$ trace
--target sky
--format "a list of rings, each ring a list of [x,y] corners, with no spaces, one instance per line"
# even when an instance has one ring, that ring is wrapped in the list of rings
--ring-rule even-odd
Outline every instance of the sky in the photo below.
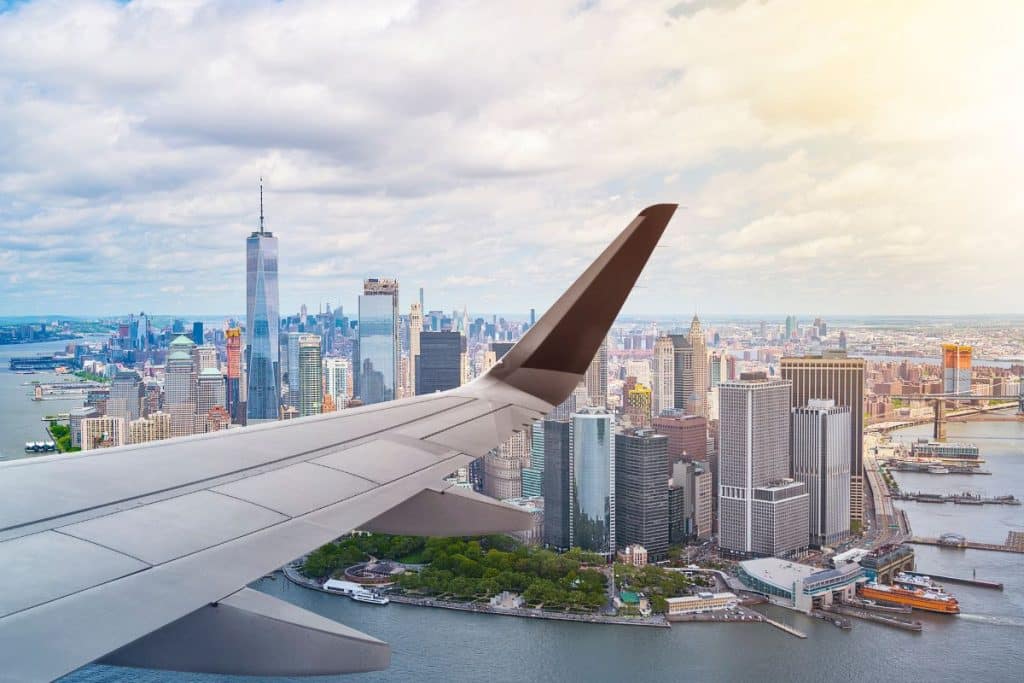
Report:
[[[263,177],[266,226],[280,238],[281,309],[286,312],[330,302],[353,312],[363,277],[398,277],[405,308],[424,286],[428,308],[512,312],[546,308],[636,213],[653,202],[682,205],[624,310],[629,313],[959,314],[1016,312],[1024,242],[1024,87],[1023,3],[917,1],[581,2],[352,2],[156,0],[0,2],[0,315],[244,312],[244,238],[259,225],[259,179]]]

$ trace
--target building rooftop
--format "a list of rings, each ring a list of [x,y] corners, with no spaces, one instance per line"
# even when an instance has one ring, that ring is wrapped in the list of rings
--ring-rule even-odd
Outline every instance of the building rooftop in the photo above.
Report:
[[[740,567],[749,575],[765,583],[773,585],[788,591],[792,591],[794,583],[822,570],[814,567],[776,558],[760,558],[741,562]]]

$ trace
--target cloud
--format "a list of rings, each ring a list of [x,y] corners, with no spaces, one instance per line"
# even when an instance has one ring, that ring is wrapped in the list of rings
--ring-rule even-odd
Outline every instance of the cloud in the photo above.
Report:
[[[137,307],[141,291],[147,311],[238,313],[244,302],[244,239],[258,224],[257,179],[264,177],[266,223],[280,238],[282,310],[331,298],[353,306],[362,276],[397,275],[405,293],[424,285],[436,307],[485,302],[504,311],[542,309],[638,210],[650,202],[677,201],[684,205],[627,308],[639,311],[979,312],[1013,310],[1010,290],[981,290],[967,280],[950,289],[947,279],[982,262],[993,272],[1012,272],[1023,248],[1024,199],[1016,186],[1024,144],[1022,91],[1014,86],[1024,65],[1024,50],[1017,36],[1024,6],[1012,1],[986,3],[791,1],[626,3],[542,2],[516,11],[490,3],[452,4],[396,0],[350,6],[308,1],[243,3],[85,0],[74,4],[45,0],[19,4],[0,15],[0,256],[0,295],[0,313],[114,313]],[[911,268],[925,285],[912,297],[876,297]],[[27,275],[60,267],[63,288]]]

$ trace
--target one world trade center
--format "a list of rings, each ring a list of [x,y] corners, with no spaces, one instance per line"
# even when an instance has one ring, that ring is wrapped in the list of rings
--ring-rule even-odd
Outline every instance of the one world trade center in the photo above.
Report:
[[[247,310],[246,324],[247,398],[247,415],[249,420],[276,420],[279,416],[280,386],[279,381],[279,304],[277,267],[278,251],[278,239],[270,232],[264,230],[264,222],[261,180],[260,195],[260,215],[259,230],[247,237]]]

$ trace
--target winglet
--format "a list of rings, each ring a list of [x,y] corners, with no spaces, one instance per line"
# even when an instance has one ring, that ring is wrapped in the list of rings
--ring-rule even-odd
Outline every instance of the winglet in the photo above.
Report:
[[[619,235],[512,349],[481,380],[496,380],[526,392],[553,405],[561,403],[577,385],[594,357],[676,209],[676,204],[658,204],[644,209]]]

